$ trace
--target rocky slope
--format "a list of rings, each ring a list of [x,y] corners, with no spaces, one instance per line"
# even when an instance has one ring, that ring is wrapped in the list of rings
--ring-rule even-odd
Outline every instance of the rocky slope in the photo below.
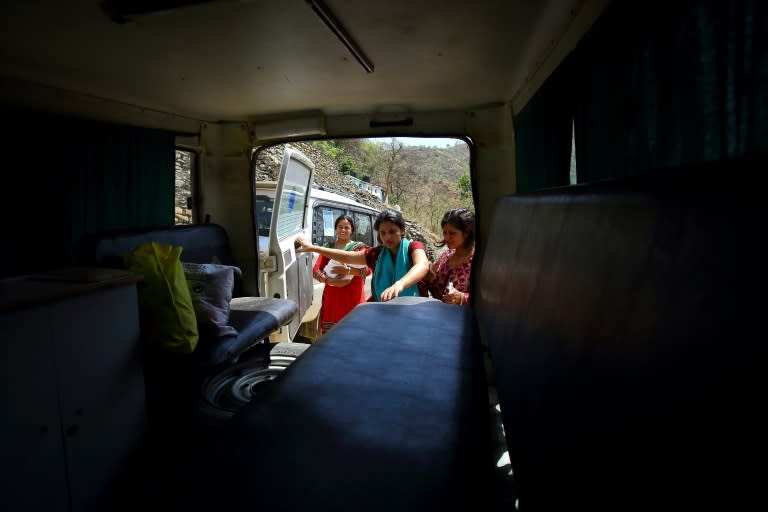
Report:
[[[287,145],[298,150],[311,159],[315,166],[314,187],[341,194],[381,211],[389,206],[377,198],[361,190],[338,171],[338,165],[336,161],[329,158],[320,150],[313,147],[310,143],[300,142],[282,144],[266,148],[259,152],[256,167],[256,181],[276,181],[284,149]],[[434,242],[439,240],[436,236],[418,224],[407,218],[407,212],[402,212],[406,218],[407,230],[406,237],[425,243],[430,260],[434,261],[434,258],[438,251],[434,246]]]

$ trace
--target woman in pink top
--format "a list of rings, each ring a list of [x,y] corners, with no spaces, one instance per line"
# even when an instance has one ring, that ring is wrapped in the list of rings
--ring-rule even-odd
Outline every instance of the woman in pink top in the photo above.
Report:
[[[447,246],[447,250],[443,251],[437,262],[432,265],[429,273],[426,278],[432,296],[450,304],[469,305],[472,258],[474,254],[474,240],[475,218],[474,213],[465,208],[455,208],[447,212],[441,221],[444,240],[437,246]]]

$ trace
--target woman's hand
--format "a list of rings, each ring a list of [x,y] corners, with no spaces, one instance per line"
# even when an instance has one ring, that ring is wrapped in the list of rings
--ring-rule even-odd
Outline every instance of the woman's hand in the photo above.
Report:
[[[464,301],[464,293],[458,290],[454,289],[451,291],[443,294],[442,299],[444,303],[461,305]]]
[[[300,237],[297,237],[294,241],[294,246],[297,253],[310,252],[315,247],[307,242]]]
[[[343,279],[327,278],[325,282],[325,284],[333,287],[344,287],[350,284],[352,280]]]
[[[427,283],[431,283],[435,280],[437,276],[438,266],[438,262],[436,262],[430,266],[429,270],[424,279]]]
[[[364,279],[367,274],[367,266],[365,272],[361,268],[349,266],[349,265],[344,264],[342,265],[337,265],[332,267],[331,271],[334,275],[341,276],[346,276],[359,277]]]
[[[401,282],[397,280],[394,284],[383,291],[380,296],[381,302],[386,302],[395,298],[399,296],[399,295],[403,290],[403,286]]]
[[[331,268],[331,270],[334,274],[338,276],[345,275],[350,275],[350,267],[347,265],[336,265]]]

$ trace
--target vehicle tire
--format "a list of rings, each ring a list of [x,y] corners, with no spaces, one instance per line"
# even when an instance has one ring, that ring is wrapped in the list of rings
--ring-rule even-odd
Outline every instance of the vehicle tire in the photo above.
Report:
[[[285,370],[294,359],[277,361],[267,367],[254,361],[236,365],[220,372],[205,380],[201,387],[201,394],[197,411],[198,416],[203,426],[217,428],[232,418],[240,409],[257,396],[262,389],[267,386]]]
[[[260,356],[251,358],[224,370],[206,379],[201,386],[201,393],[197,413],[203,426],[211,428],[217,428],[233,417],[240,409],[257,396],[262,389],[267,386],[309,348],[309,344],[286,342],[277,344],[270,350],[270,365],[265,367]]]

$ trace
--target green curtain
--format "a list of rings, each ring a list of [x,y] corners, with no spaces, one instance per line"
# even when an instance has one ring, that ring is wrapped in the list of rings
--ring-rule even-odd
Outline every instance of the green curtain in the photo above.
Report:
[[[570,59],[567,59],[549,78],[523,109],[514,117],[515,134],[516,184],[518,192],[526,192],[544,188],[569,184],[572,124],[574,114],[573,110],[572,85],[570,78]]]
[[[631,172],[627,167],[627,146],[630,138],[636,135],[631,131],[634,123],[628,103],[646,100],[633,97],[627,87],[633,84],[633,57],[637,39],[644,36],[648,29],[646,20],[639,19],[637,24],[628,24],[620,29],[612,25],[615,18],[624,19],[621,15],[606,11],[570,56],[579,72],[574,74],[574,129],[576,141],[577,182],[584,182],[625,175]],[[639,76],[640,81],[646,77]]]
[[[173,225],[175,135],[167,132],[15,110],[4,111],[5,117],[14,128],[3,141],[6,158],[4,198],[0,211],[5,222],[0,270],[4,276],[35,272],[75,263],[76,245],[85,234],[103,231]]]
[[[639,173],[659,167],[670,168],[710,161],[746,157],[767,150],[767,145],[768,55],[766,41],[768,21],[764,2],[710,0],[669,2],[660,5],[632,2],[619,2],[612,4],[577,49],[574,55],[586,77],[577,96],[576,139],[579,182]]]
[[[100,231],[174,225],[174,202],[175,156],[174,134],[164,132],[120,126],[112,126],[107,130],[94,126],[82,131],[86,134],[77,145],[81,158],[76,155],[70,160],[72,174],[82,179],[81,186],[74,193],[83,192],[72,206],[73,221],[80,231],[76,236]]]
[[[610,4],[586,36],[515,119],[518,191],[523,192],[568,182],[561,180],[568,164],[560,158],[562,132],[566,123],[564,113],[572,114],[575,128],[577,173],[579,183],[632,175],[659,168],[670,168],[716,160],[750,157],[768,151],[768,4],[759,1],[673,0],[665,2],[621,1]]]

